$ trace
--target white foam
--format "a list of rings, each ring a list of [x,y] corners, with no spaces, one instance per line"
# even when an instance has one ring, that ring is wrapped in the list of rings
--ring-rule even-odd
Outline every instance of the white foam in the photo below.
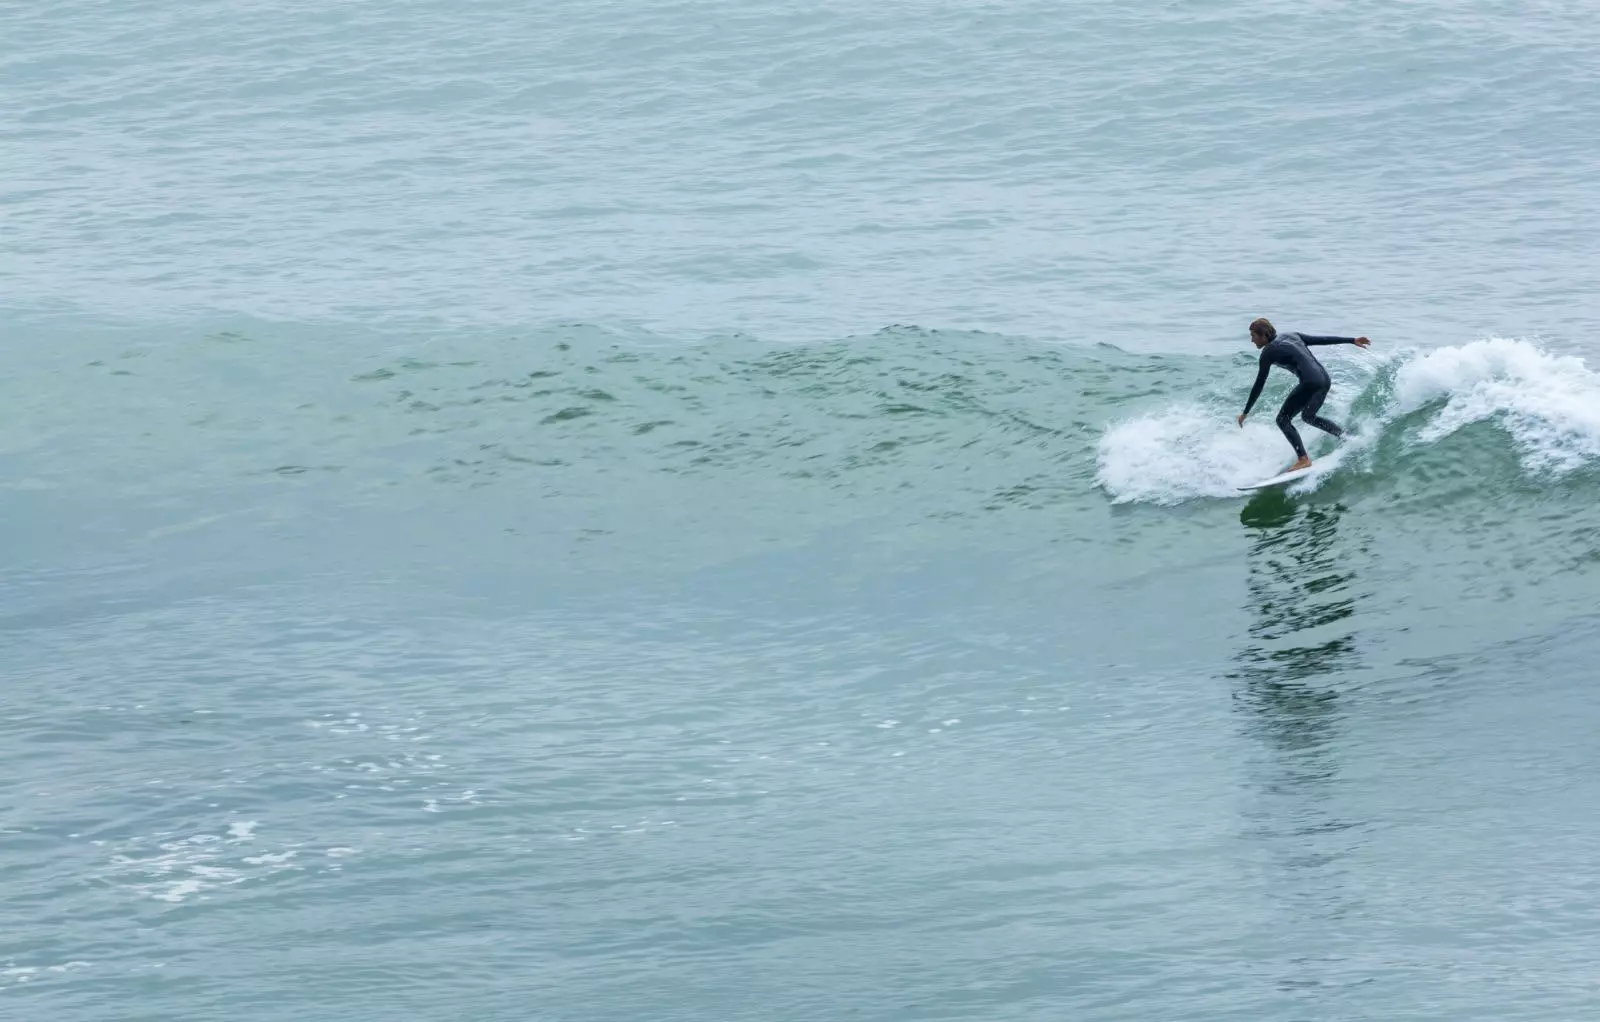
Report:
[[[1415,438],[1422,443],[1434,442],[1473,422],[1497,419],[1517,442],[1526,470],[1565,473],[1600,458],[1600,377],[1578,357],[1554,355],[1525,340],[1494,338],[1425,352],[1405,361],[1395,376],[1395,414],[1409,414],[1443,398],[1445,405]]]
[[[1248,421],[1242,430],[1227,413],[1191,403],[1115,424],[1102,437],[1099,448],[1097,481],[1118,503],[1136,501],[1171,505],[1199,497],[1238,497],[1238,487],[1266,479],[1287,467],[1287,445],[1271,421]]]

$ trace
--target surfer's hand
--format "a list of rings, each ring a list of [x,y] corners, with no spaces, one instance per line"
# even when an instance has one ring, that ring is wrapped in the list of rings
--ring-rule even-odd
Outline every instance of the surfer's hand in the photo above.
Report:
[[[1358,337],[1354,339],[1354,344],[1360,347],[1365,348],[1369,346],[1371,342],[1367,337]]]
[[[1241,414],[1238,418],[1238,425],[1242,428],[1244,424],[1246,416],[1245,414]]]

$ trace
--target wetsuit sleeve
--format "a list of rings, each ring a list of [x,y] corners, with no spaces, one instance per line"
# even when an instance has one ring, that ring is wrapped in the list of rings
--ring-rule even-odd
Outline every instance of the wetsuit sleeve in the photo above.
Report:
[[[1266,351],[1263,351],[1259,359],[1259,368],[1257,377],[1252,388],[1243,414],[1248,415],[1261,394],[1272,364]]]
[[[1301,334],[1301,340],[1308,346],[1343,344],[1353,344],[1355,339],[1353,337],[1309,335]]]

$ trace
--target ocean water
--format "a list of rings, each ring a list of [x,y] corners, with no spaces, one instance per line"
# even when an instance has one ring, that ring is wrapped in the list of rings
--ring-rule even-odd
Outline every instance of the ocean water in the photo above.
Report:
[[[1600,22],[1580,3],[816,3],[275,4],[74,1],[0,7],[0,680],[0,1020],[479,1020],[1586,1019],[1600,1010],[1599,749],[1600,329]],[[1344,444],[1314,438],[1318,472],[1285,492],[1239,493],[1291,457],[1270,419],[1289,384],[1280,372],[1245,429],[1234,422],[1255,371],[1244,324],[1261,314],[1287,329],[1372,336],[1372,349],[1325,348]]]

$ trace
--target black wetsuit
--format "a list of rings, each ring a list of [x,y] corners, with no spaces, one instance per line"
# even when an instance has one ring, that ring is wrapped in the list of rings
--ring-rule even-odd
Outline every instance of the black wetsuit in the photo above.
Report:
[[[1309,346],[1354,343],[1354,338],[1306,335],[1293,332],[1281,332],[1260,351],[1258,373],[1244,412],[1247,416],[1260,395],[1272,365],[1282,365],[1295,374],[1301,382],[1289,393],[1276,418],[1276,422],[1300,458],[1307,458],[1306,450],[1291,420],[1299,413],[1305,422],[1336,437],[1344,433],[1338,425],[1317,415],[1332,383],[1327,371],[1309,350]]]

